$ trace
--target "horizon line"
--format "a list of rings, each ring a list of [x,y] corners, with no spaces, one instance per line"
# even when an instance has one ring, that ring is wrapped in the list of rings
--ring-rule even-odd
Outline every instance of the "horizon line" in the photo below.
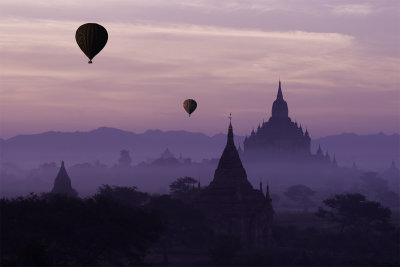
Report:
[[[163,133],[172,132],[184,132],[196,134],[202,134],[209,137],[213,137],[217,135],[224,134],[224,135],[227,133],[222,132],[211,134],[211,135],[203,132],[195,131],[189,131],[181,129],[167,130],[158,129],[152,128],[154,129],[148,129],[142,132],[136,132],[131,130],[127,130],[119,128],[107,126],[100,126],[91,130],[81,131],[82,130],[69,131],[47,130],[39,132],[27,133],[17,134],[13,136],[9,137],[0,137],[0,140],[6,141],[13,138],[21,136],[38,135],[49,133],[87,133],[102,129],[110,129],[117,130],[123,132],[127,132],[140,135],[145,134],[150,131],[159,131]],[[361,136],[376,135],[382,134],[388,136],[396,135],[400,135],[400,132],[390,133],[386,133],[382,131],[376,132],[375,133],[361,134],[353,132],[348,132],[344,131],[344,132],[330,134],[314,138],[310,140],[321,139],[327,137],[348,134],[352,134]],[[245,137],[251,135],[242,135],[233,133],[236,136]]]

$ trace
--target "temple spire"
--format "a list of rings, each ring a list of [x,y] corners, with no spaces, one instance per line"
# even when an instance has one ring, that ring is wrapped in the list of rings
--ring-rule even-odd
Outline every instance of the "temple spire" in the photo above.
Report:
[[[56,194],[60,194],[75,197],[78,195],[76,191],[72,188],[71,181],[68,175],[64,165],[64,161],[62,161],[61,166],[57,175],[54,181],[54,185],[52,190],[51,193]]]
[[[228,145],[234,145],[233,134],[233,130],[231,120],[232,120],[232,116],[231,112],[229,117],[228,117],[230,120],[229,128],[228,129],[227,144]]]
[[[232,128],[231,117],[230,115],[230,122],[228,130],[227,141],[227,143],[223,153],[220,159],[218,166],[219,169],[242,168],[243,168],[242,162],[241,162],[238,151],[234,143],[233,126]]]
[[[281,82],[279,78],[279,85],[278,90],[277,99],[283,99],[283,96],[281,86]]]
[[[282,90],[281,86],[281,82],[279,79],[279,85],[278,90],[277,97],[272,106],[272,117],[277,118],[288,118],[288,107],[286,102],[283,98]]]

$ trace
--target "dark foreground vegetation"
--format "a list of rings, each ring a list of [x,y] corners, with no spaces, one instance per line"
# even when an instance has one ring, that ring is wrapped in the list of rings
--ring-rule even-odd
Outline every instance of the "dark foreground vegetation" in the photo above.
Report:
[[[349,194],[337,195],[324,201],[317,213],[306,212],[284,213],[276,212],[272,231],[270,248],[254,249],[243,248],[238,238],[233,235],[217,235],[212,232],[202,215],[191,207],[190,200],[199,189],[193,186],[188,187],[175,185],[171,195],[153,196],[140,192],[135,188],[102,186],[94,196],[83,199],[44,194],[40,196],[32,194],[26,197],[1,200],[1,266],[61,266],[176,265],[190,264],[194,265],[293,266],[399,266],[399,225],[394,223],[390,209],[382,207],[379,202],[369,201],[361,194]]]

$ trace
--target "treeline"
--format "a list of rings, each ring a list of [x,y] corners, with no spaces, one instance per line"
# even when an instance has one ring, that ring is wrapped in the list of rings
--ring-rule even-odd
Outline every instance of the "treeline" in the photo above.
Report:
[[[270,248],[254,249],[244,248],[235,235],[217,235],[208,227],[205,217],[191,205],[191,201],[202,189],[194,178],[184,177],[171,184],[171,195],[152,195],[138,191],[136,187],[101,186],[94,196],[82,199],[46,194],[0,200],[1,222],[1,266],[108,266],[153,264],[157,265],[178,264],[208,265],[307,266],[399,266],[399,228],[391,222],[391,210],[384,207],[378,202],[372,201],[359,194],[342,194],[326,199],[316,214],[303,212],[298,214],[307,214],[311,220],[328,222],[323,224],[317,223],[309,227],[300,227],[297,214],[289,215],[290,223],[282,224],[278,221],[273,223]]]
[[[48,194],[39,196],[32,194],[26,197],[20,197],[12,200],[4,199],[0,200],[1,218],[1,266],[16,265],[36,266],[41,265],[82,265],[80,266],[135,264],[142,262],[150,244],[158,240],[163,228],[160,216],[155,212],[127,204],[100,193],[90,198],[82,199]]]

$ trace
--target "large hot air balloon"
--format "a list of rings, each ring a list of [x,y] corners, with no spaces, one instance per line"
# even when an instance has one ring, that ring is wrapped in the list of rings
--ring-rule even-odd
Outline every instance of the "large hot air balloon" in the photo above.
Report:
[[[89,59],[89,64],[91,64],[94,57],[103,49],[107,42],[108,38],[108,34],[105,28],[99,24],[93,23],[87,23],[82,25],[77,29],[75,38],[77,43],[80,48]]]
[[[188,99],[183,102],[183,106],[186,111],[189,115],[190,118],[191,112],[192,114],[197,107],[197,104],[195,100],[192,99]]]

